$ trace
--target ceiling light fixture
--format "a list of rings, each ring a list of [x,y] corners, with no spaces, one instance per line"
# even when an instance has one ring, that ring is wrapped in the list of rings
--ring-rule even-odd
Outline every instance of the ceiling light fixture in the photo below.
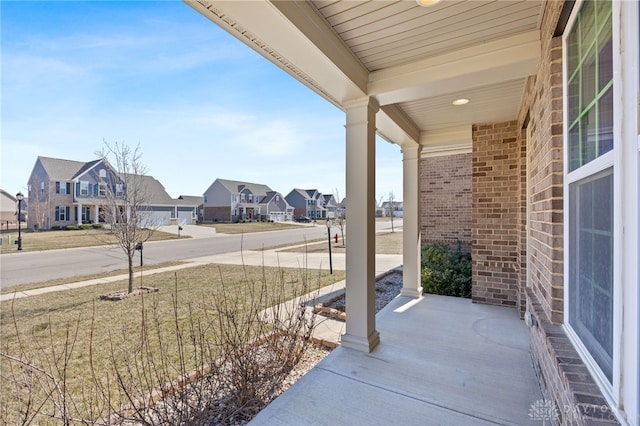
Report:
[[[469,99],[463,98],[452,101],[452,104],[458,106],[464,105],[468,103],[469,103]]]
[[[426,7],[432,6],[440,2],[442,0],[416,0],[416,2],[419,6]]]

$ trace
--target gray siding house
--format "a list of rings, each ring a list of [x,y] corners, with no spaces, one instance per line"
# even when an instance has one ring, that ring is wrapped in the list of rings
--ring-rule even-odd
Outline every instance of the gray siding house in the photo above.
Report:
[[[54,226],[63,226],[105,222],[105,208],[107,193],[107,184],[117,194],[125,190],[117,173],[109,163],[102,159],[89,162],[83,162],[38,156],[28,182],[29,206],[29,215],[27,226],[33,229],[49,229]],[[143,176],[143,184],[149,194],[149,202],[145,209],[143,223],[158,225],[166,225],[170,224],[176,203],[166,192],[162,184],[151,176]]]
[[[325,199],[319,191],[315,189],[303,190],[305,189],[294,188],[285,198],[290,205],[294,208],[294,214],[296,217],[303,216],[307,216],[313,219],[321,219],[327,217],[327,210],[324,205],[325,203]]]
[[[264,221],[291,221],[293,217],[293,209],[281,194],[273,190],[264,184],[260,184],[222,179],[216,179],[204,193],[203,214],[204,221],[211,222]]]

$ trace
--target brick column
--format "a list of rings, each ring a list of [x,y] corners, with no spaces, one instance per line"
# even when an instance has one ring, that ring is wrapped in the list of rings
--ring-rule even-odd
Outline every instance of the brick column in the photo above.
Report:
[[[472,299],[476,302],[510,306],[516,306],[518,285],[517,263],[519,259],[517,246],[519,234],[520,209],[519,160],[518,129],[517,122],[510,122],[473,126],[473,239],[472,254],[473,264],[472,281]]]
[[[375,327],[375,133],[376,129],[375,115],[379,108],[375,100],[370,97],[346,104],[346,186],[350,215],[348,235],[346,246],[346,307],[347,313],[346,332],[342,337],[342,346],[370,353],[380,341],[379,334]]]

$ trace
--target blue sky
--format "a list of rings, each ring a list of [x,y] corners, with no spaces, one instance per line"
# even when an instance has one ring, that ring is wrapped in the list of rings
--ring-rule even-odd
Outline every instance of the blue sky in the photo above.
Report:
[[[1,164],[0,187],[11,193],[26,191],[26,183],[38,155],[90,162],[103,146],[103,141],[140,145],[148,172],[162,182],[170,195],[201,195],[217,177],[266,184],[285,195],[294,187],[345,194],[345,148],[344,113],[180,1],[108,1],[39,2],[2,0],[0,4],[1,22]],[[377,155],[376,197],[386,199],[392,190],[396,199],[402,199],[402,156],[399,147],[379,139],[376,145]]]

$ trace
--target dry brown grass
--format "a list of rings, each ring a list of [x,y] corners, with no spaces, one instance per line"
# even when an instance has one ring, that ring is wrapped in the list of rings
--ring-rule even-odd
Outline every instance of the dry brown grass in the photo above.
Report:
[[[128,274],[128,269],[120,269],[117,270],[101,273],[70,277],[53,279],[41,282],[24,284],[3,288],[0,289],[0,294],[5,294],[28,290],[61,285],[96,279]],[[148,271],[171,266],[184,264],[186,262],[176,261],[172,261],[150,265],[145,265],[143,268],[143,276]],[[134,266],[134,273],[137,279],[140,271],[140,266]]]
[[[81,396],[91,378],[91,354],[98,380],[115,388],[112,363],[120,351],[135,351],[145,319],[141,314],[143,306],[153,307],[154,316],[158,317],[158,333],[166,336],[156,341],[166,343],[163,347],[151,347],[150,352],[161,353],[168,363],[182,363],[177,345],[167,345],[175,331],[175,320],[186,327],[195,321],[210,324],[206,317],[216,313],[215,301],[224,284],[228,292],[241,294],[251,282],[272,282],[271,278],[281,273],[288,288],[303,280],[313,284],[313,290],[344,279],[344,272],[338,271],[332,275],[325,271],[320,271],[227,265],[204,265],[173,272],[150,275],[144,283],[159,288],[160,292],[115,302],[98,300],[99,295],[126,288],[126,281],[30,297],[0,304],[0,352],[29,359],[42,364],[57,357],[66,352],[64,346],[71,335],[75,343],[67,363],[65,389],[82,404]],[[0,406],[7,410],[0,414],[8,424],[15,424],[16,419],[7,417],[15,414],[9,392],[0,393]],[[0,370],[5,381],[9,370],[7,358],[0,358]],[[242,304],[238,303],[238,313],[242,314]],[[217,330],[207,329],[205,333],[216,333]],[[43,395],[33,395],[39,401]]]
[[[95,246],[113,244],[117,243],[114,236],[104,229],[89,229],[87,230],[72,230],[40,231],[36,232],[23,230],[22,235],[22,243],[23,251],[37,251],[57,249]],[[5,253],[12,253],[17,251],[17,246],[14,242],[18,235],[16,231],[2,231],[3,241],[0,247],[0,254]],[[155,231],[149,241],[178,239],[177,235],[160,231]],[[11,244],[9,244],[8,237],[11,234]]]
[[[216,229],[216,233],[225,234],[240,234],[272,231],[295,228],[299,227],[299,225],[289,222],[249,222],[245,223],[231,223],[201,224],[200,226],[212,227]]]

